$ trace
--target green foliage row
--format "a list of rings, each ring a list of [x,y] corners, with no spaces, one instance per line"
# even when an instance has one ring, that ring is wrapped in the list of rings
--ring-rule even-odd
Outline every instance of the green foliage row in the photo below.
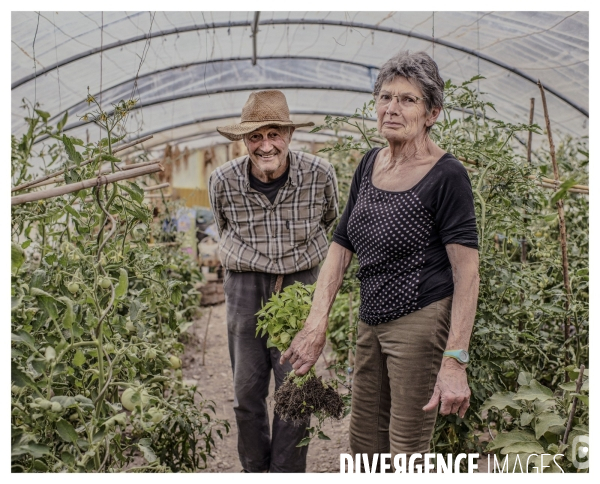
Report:
[[[134,472],[190,471],[205,467],[214,445],[214,436],[228,430],[228,423],[215,419],[212,403],[182,382],[180,355],[184,346],[177,340],[199,305],[200,295],[194,287],[202,278],[191,260],[176,251],[147,244],[153,215],[143,202],[144,192],[136,182],[123,182],[77,192],[71,195],[17,205],[12,207],[11,292],[11,460],[13,472],[37,472],[127,471]],[[55,127],[49,125],[49,114],[30,107],[29,131],[19,140],[12,136],[12,173],[14,186],[32,179],[33,160],[65,168],[64,184],[94,177],[103,163],[109,162],[114,172],[120,159],[113,156],[112,146],[123,137],[115,134],[135,101],[122,101],[107,115],[90,95],[88,102],[98,108],[86,116],[105,129],[107,136],[94,145],[61,133],[66,117]],[[48,135],[53,145],[35,153],[36,140]]]

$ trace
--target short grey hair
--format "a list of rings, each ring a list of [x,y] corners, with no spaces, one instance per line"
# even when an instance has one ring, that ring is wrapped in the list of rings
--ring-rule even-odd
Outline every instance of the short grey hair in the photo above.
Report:
[[[387,61],[381,68],[375,83],[373,95],[377,97],[384,83],[391,82],[398,76],[415,81],[423,93],[427,112],[429,113],[435,108],[443,108],[443,98],[444,82],[439,72],[438,67],[434,60],[425,52],[410,53],[409,51],[402,51]]]

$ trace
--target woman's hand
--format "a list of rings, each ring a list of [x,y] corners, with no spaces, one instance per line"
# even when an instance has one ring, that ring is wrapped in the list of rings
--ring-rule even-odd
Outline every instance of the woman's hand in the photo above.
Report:
[[[291,363],[296,375],[301,376],[307,373],[310,369],[317,361],[325,345],[326,337],[327,319],[325,322],[311,321],[310,314],[303,329],[297,333],[288,349],[281,356],[280,363],[283,364],[287,359]]]
[[[467,382],[466,367],[454,359],[445,357],[443,360],[441,368],[438,374],[436,383],[433,394],[429,402],[423,408],[424,411],[433,411],[441,401],[440,411],[440,415],[458,414],[460,418],[463,418],[469,406],[470,398],[471,393]]]

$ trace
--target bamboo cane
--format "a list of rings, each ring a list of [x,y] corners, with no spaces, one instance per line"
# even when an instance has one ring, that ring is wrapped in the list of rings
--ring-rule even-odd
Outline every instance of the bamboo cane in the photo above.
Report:
[[[161,184],[153,186],[142,187],[142,190],[146,191],[146,192],[170,187],[170,183],[164,183],[162,184]]]
[[[144,198],[147,199],[156,199],[169,198],[173,197],[171,193],[157,194],[159,193],[155,194],[145,194]]]
[[[564,214],[564,204],[561,198],[557,203],[562,258],[563,272],[563,279],[567,298],[566,305],[567,314],[570,308],[571,292],[569,277],[569,269],[567,247],[567,235]],[[559,176],[558,167],[556,159],[555,148],[551,131],[551,124],[547,106],[544,87],[539,79],[538,84],[541,94],[548,137],[550,148],[550,152],[555,180],[559,181]],[[565,343],[569,337],[570,320],[570,316],[567,316],[564,329],[564,337]],[[565,348],[565,363],[567,360],[567,354]]]
[[[66,185],[56,187],[46,190],[19,195],[11,197],[11,205],[15,205],[33,201],[51,198],[75,192],[81,190],[141,176],[146,175],[164,170],[161,164],[157,163],[135,169],[101,176]]]
[[[154,137],[152,136],[154,135],[149,135],[133,141],[118,146],[113,149],[113,154],[126,149],[130,147],[144,142]]]
[[[66,169],[63,169],[56,172],[41,177],[12,188],[10,192],[18,191],[36,185],[42,186],[40,183],[49,179],[54,178],[65,173]],[[153,135],[149,135],[138,140],[116,147],[113,151],[113,153],[116,153],[127,148],[143,142],[153,137]],[[83,162],[78,167],[84,166],[90,163],[97,158],[93,158]]]
[[[147,166],[153,164],[161,162],[157,160],[156,161],[136,163],[135,164],[123,165],[119,166],[115,165],[118,170],[124,171],[134,169],[143,166]],[[65,180],[60,179],[56,179],[61,176],[60,174],[55,176],[51,179],[47,180],[26,187],[30,189],[37,188],[48,185],[58,183]],[[113,173],[112,168],[106,168],[99,173],[102,175]]]

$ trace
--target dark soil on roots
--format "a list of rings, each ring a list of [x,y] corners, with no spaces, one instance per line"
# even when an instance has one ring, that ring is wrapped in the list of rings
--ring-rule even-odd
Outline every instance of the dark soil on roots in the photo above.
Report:
[[[274,411],[279,415],[282,420],[303,423],[307,423],[312,413],[319,412],[328,418],[332,418],[338,420],[343,417],[344,405],[340,396],[333,387],[324,383],[321,377],[311,377],[300,387],[294,383],[294,378],[287,378],[279,389],[275,392],[274,397],[275,404]]]

